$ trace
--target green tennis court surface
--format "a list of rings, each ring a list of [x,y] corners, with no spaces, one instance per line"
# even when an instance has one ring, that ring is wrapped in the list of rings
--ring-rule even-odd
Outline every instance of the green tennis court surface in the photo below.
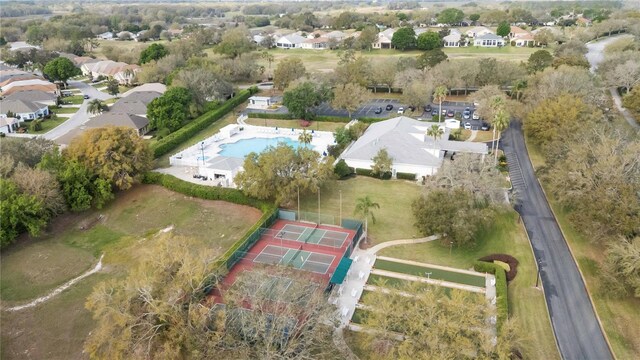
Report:
[[[272,245],[268,245],[257,255],[253,261],[257,263],[272,264],[279,264],[293,267],[293,268],[305,270],[321,274],[326,274],[336,256],[319,253],[306,251],[299,249],[293,249]]]
[[[485,288],[485,277],[462,273],[454,272],[446,270],[421,266],[390,261],[381,259],[377,259],[374,265],[375,269],[383,270],[406,274],[428,278],[435,280],[439,280],[473,286]]]
[[[349,237],[349,233],[323,229],[315,227],[308,227],[290,224],[286,224],[277,234],[275,237],[290,240],[307,243],[333,247],[336,248],[341,248]]]

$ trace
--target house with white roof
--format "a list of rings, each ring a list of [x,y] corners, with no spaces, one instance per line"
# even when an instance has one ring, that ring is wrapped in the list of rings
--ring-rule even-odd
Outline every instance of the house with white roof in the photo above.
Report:
[[[37,50],[42,48],[39,46],[28,44],[27,42],[21,41],[17,41],[15,42],[10,42],[8,43],[10,52],[17,51],[28,51],[32,49],[36,49]]]
[[[137,65],[130,65],[123,62],[117,62],[110,60],[105,60],[101,61],[84,63],[81,67],[82,73],[95,78],[101,76],[115,78],[119,83],[123,84],[132,83],[136,73],[142,69]]]
[[[317,37],[319,38],[307,39],[301,44],[301,48],[306,49],[324,50],[329,48],[329,43],[330,39],[325,37]]]
[[[97,35],[96,37],[103,40],[113,40],[114,38],[113,32],[110,32],[108,31]]]
[[[392,47],[392,42],[393,34],[395,33],[395,29],[390,28],[378,33],[378,37],[376,41],[371,45],[375,49],[391,49]]]
[[[446,153],[466,152],[485,155],[489,152],[486,144],[480,143],[453,141],[448,140],[450,128],[440,123],[421,122],[404,116],[398,117],[372,124],[359,139],[345,150],[341,156],[349,166],[354,168],[371,169],[373,164],[373,159],[381,149],[385,149],[393,160],[392,173],[395,177],[398,172],[415,174],[419,177],[434,175],[442,164]],[[432,137],[427,135],[427,131],[433,124],[437,124],[443,128],[444,134],[436,140]]]
[[[295,34],[291,34],[285,35],[281,37],[276,40],[276,47],[285,49],[296,48],[301,48],[302,43],[308,39],[300,35],[293,33]]]
[[[493,32],[489,29],[483,26],[478,26],[470,29],[466,31],[466,35],[469,37],[474,38],[484,35],[489,34],[493,34]]]
[[[474,39],[474,46],[485,47],[501,47],[505,45],[505,40],[501,37],[497,35],[493,34],[489,33],[491,34],[487,34],[479,36]]]
[[[443,39],[443,46],[446,47],[459,47],[462,45],[461,42],[461,38],[462,36],[458,29],[451,29],[449,35],[445,36]]]
[[[328,33],[322,36],[329,39],[333,39],[337,41],[341,41],[347,37],[348,35],[345,33],[341,31],[337,31],[337,30]]]

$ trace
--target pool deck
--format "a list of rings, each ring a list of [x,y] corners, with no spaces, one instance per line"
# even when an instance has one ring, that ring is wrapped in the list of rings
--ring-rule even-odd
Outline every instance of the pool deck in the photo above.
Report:
[[[203,165],[202,156],[204,151],[205,162],[220,156],[222,150],[221,145],[232,144],[242,140],[261,138],[271,139],[276,138],[288,138],[297,142],[302,130],[296,129],[287,129],[248,125],[238,125],[242,130],[228,137],[218,133],[206,139],[202,142],[194,145],[171,156],[170,163],[172,166],[195,167]],[[326,151],[328,146],[334,143],[334,138],[331,132],[308,130],[308,132],[312,132],[313,138],[311,144],[312,148],[321,154]],[[204,148],[202,148],[202,143],[204,143]]]

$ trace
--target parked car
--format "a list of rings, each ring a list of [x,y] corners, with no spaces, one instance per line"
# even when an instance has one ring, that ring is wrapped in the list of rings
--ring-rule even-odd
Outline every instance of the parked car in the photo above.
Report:
[[[398,114],[404,114],[404,107],[399,107],[397,111]]]
[[[84,95],[83,98],[86,99],[90,99],[90,96],[88,95]]]
[[[431,113],[432,116],[436,116],[438,115],[438,111],[437,109],[433,109]]]
[[[471,123],[469,122],[465,122],[464,127],[464,129],[469,130],[471,130]]]
[[[484,131],[490,130],[489,129],[489,124],[483,122],[481,126],[481,130]]]
[[[463,118],[468,120],[469,119],[471,118],[471,112],[469,110],[465,110],[463,113]]]
[[[446,114],[447,117],[454,117],[455,115],[454,111],[452,110],[448,110]]]
[[[480,118],[479,114],[476,112],[474,112],[472,116],[473,119],[475,120],[479,120]]]
[[[430,104],[429,104],[424,107],[424,111],[428,113],[432,111],[432,108]]]
[[[443,116],[447,114],[447,110],[446,109],[442,109],[441,113]]]
[[[392,104],[388,104],[385,109],[388,111],[392,110],[393,109],[393,105]]]
[[[383,109],[381,108],[383,107],[377,107],[374,112],[376,114],[381,114]]]

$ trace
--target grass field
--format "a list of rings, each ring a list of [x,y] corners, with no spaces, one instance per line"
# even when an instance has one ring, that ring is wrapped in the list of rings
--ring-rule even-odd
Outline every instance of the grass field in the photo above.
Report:
[[[34,359],[58,359],[81,358],[81,344],[93,325],[89,312],[84,309],[84,300],[98,280],[121,276],[139,261],[148,243],[160,229],[173,225],[176,234],[195,238],[201,245],[218,248],[221,253],[242,236],[260,217],[260,212],[254,208],[216,201],[205,201],[169,191],[159,186],[140,185],[128,191],[118,195],[117,199],[101,210],[77,214],[68,214],[56,219],[46,234],[37,239],[21,238],[18,244],[2,251],[0,269],[3,275],[0,279],[0,295],[3,307],[12,306],[49,293],[54,288],[94,266],[99,255],[104,253],[104,269],[100,274],[91,276],[49,301],[34,308],[12,313],[2,312],[1,343],[1,359],[25,359],[25,354]],[[80,230],[80,226],[90,223],[99,213],[105,218],[87,230]]]
[[[412,182],[399,180],[380,180],[363,176],[356,176],[346,180],[333,180],[320,189],[320,214],[325,215],[332,215],[337,221],[340,216],[340,192],[342,196],[342,217],[358,219],[359,215],[354,214],[356,199],[368,195],[375,202],[379,204],[380,208],[371,210],[377,220],[374,224],[369,218],[369,239],[372,244],[398,239],[420,237],[413,225],[414,220],[411,211],[411,202],[420,195],[421,187]],[[301,197],[301,211],[318,212],[318,198],[316,193]]]
[[[640,358],[640,326],[629,326],[629,324],[640,324],[640,299],[631,297],[619,298],[610,297],[602,289],[602,280],[599,274],[600,265],[604,260],[604,246],[592,242],[577,231],[569,220],[569,213],[554,199],[550,197],[544,182],[541,182],[546,191],[549,202],[554,212],[565,237],[575,257],[595,306],[597,312],[616,357],[620,359],[635,359]],[[538,147],[527,141],[528,150],[534,167],[538,168],[544,164],[544,159]]]
[[[83,103],[84,99],[82,95],[71,95],[73,96],[69,96],[61,98],[63,104],[68,104],[79,105]]]
[[[56,114],[72,114],[76,113],[79,109],[79,107],[68,107],[64,108],[55,108],[50,111]]]
[[[43,134],[49,131],[58,126],[67,120],[68,120],[68,117],[55,117],[55,120],[54,118],[46,119],[41,122],[42,129],[38,131],[29,131],[29,133],[34,134]]]
[[[427,277],[426,273],[430,273],[429,279],[439,280],[480,287],[485,287],[485,279],[484,277],[449,271],[440,269],[414,265],[380,259],[377,259],[374,265],[375,269],[383,270],[406,274],[423,277]]]
[[[505,213],[494,222],[493,226],[480,234],[475,247],[469,248],[453,248],[450,256],[449,247],[436,242],[391,247],[381,250],[380,255],[465,269],[469,269],[478,258],[494,253],[507,253],[517,258],[519,262],[518,274],[514,280],[509,283],[509,306],[510,316],[517,318],[517,322],[527,335],[525,351],[525,358],[538,359],[555,359],[559,358],[544,299],[543,293],[535,288],[536,267],[532,252],[524,228],[517,222],[518,214],[512,211]]]

